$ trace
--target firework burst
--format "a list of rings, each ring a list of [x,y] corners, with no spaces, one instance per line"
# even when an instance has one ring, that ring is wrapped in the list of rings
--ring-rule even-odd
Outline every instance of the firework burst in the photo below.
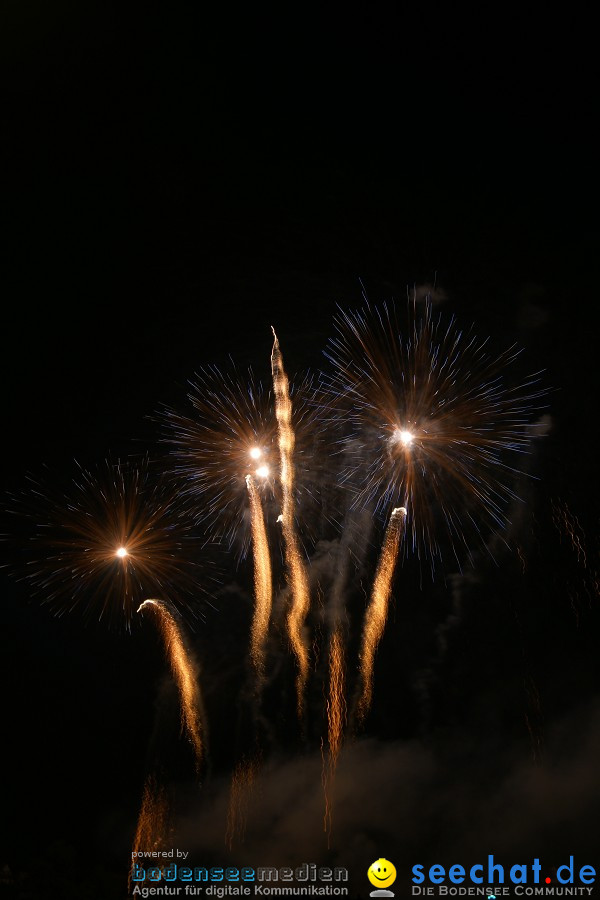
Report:
[[[199,580],[200,565],[193,560],[194,540],[189,528],[175,512],[170,497],[161,486],[152,482],[146,464],[128,465],[106,462],[96,473],[80,468],[69,490],[63,494],[47,491],[41,484],[33,483],[30,492],[17,499],[17,510],[33,520],[35,529],[27,549],[32,557],[27,566],[26,575],[45,602],[53,606],[58,615],[77,609],[87,618],[93,615],[100,620],[115,620],[130,628],[133,614],[147,596],[166,596],[179,611],[193,612],[192,593],[197,591],[194,576]]]
[[[159,418],[166,427],[165,442],[171,446],[171,457],[181,499],[194,519],[211,539],[225,541],[229,546],[238,540],[242,557],[248,552],[251,539],[251,520],[248,501],[247,476],[251,476],[258,495],[264,505],[267,522],[277,518],[275,495],[279,473],[278,433],[273,393],[258,381],[250,370],[243,378],[235,368],[225,373],[216,367],[208,367],[199,372],[189,384],[188,399],[192,407],[191,413],[182,414],[172,409],[165,409]],[[314,403],[310,402],[314,390],[309,379],[305,379],[295,393],[294,424],[300,435],[300,446],[298,452],[300,488],[307,494],[314,492],[314,480],[311,476],[309,449],[315,433],[310,424],[315,420]]]
[[[517,459],[529,450],[536,427],[532,424],[546,391],[540,384],[540,372],[529,376],[515,386],[510,381],[520,351],[513,347],[495,356],[472,331],[461,331],[453,318],[446,322],[433,314],[430,302],[419,308],[414,300],[409,306],[410,323],[404,339],[400,334],[395,308],[386,306],[339,314],[336,321],[337,335],[330,343],[326,355],[334,366],[334,374],[323,379],[332,414],[346,431],[340,449],[343,458],[341,480],[354,494],[354,504],[372,508],[379,514],[398,504],[407,508],[405,552],[412,551],[433,561],[442,557],[444,549],[450,549],[457,562],[476,545],[485,544],[488,535],[506,528],[508,503],[515,498],[515,481],[521,473]]]
[[[316,668],[324,641],[311,619],[311,588],[318,600],[330,584],[327,613],[329,627],[325,736],[322,742],[323,824],[328,843],[332,833],[335,781],[347,724],[349,691],[356,690],[352,717],[362,725],[372,704],[376,654],[386,626],[398,558],[411,552],[436,564],[450,550],[459,566],[477,545],[491,548],[491,534],[503,535],[526,454],[535,435],[534,421],[546,392],[537,373],[517,383],[512,377],[519,354],[514,348],[495,356],[475,334],[433,315],[431,305],[411,303],[408,329],[401,335],[393,306],[339,314],[327,355],[334,368],[317,392],[309,379],[294,391],[290,386],[276,335],[271,356],[272,388],[265,388],[252,376],[206,368],[190,384],[190,410],[183,414],[167,409],[160,416],[174,463],[168,482],[178,485],[174,496],[150,483],[146,466],[107,465],[98,475],[81,469],[69,492],[52,496],[37,486],[37,522],[33,545],[39,551],[27,575],[59,613],[78,607],[102,619],[117,615],[129,628],[135,609],[149,613],[160,628],[180,699],[182,728],[193,746],[198,774],[202,771],[208,733],[198,681],[198,667],[186,641],[179,614],[188,611],[188,595],[206,580],[193,550],[190,520],[206,540],[228,542],[242,556],[252,547],[255,603],[249,643],[255,684],[254,757],[244,757],[233,772],[226,833],[227,846],[242,842],[262,760],[258,731],[259,717],[272,707],[275,691],[261,709],[262,696],[279,675],[267,667],[268,627],[282,615],[295,661],[297,709],[305,741],[311,704],[306,703],[312,660]],[[144,792],[133,852],[162,847],[170,834],[166,793],[150,778]],[[387,520],[361,632],[358,681],[355,685],[350,665],[353,629],[350,599],[366,575],[371,538],[384,516]],[[312,509],[307,497],[318,499],[322,545],[308,539]],[[565,526],[577,557],[585,562],[585,549],[573,525]],[[339,539],[333,541],[321,523],[334,522]],[[527,719],[533,738],[536,719]],[[359,577],[350,583],[351,564]],[[329,430],[314,427],[325,420]],[[270,555],[273,542],[281,552]]]

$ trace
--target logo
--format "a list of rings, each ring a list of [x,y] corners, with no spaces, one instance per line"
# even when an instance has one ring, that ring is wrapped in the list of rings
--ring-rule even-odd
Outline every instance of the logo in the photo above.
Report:
[[[544,884],[551,885],[554,877],[559,885],[574,885],[577,879],[584,885],[590,885],[595,883],[597,875],[596,869],[590,865],[576,866],[574,856],[570,855],[568,864],[551,867],[556,874],[552,877],[542,870],[542,865],[539,858],[534,858],[533,862],[515,864],[511,866],[496,863],[493,854],[488,854],[487,863],[482,862],[469,866],[455,864],[448,867],[440,864],[433,864],[425,872],[426,866],[422,864],[412,866],[412,881],[415,886],[427,883],[440,886],[439,893],[455,892],[459,895],[470,889],[466,888],[454,889],[446,885],[446,878],[453,885],[471,884],[472,885],[488,885],[487,900],[495,900],[495,896],[503,896],[503,890],[499,889],[497,895],[494,892],[496,885],[514,884],[516,896],[528,896],[533,893],[544,895],[553,895],[555,888],[551,887],[534,891],[522,886],[531,884],[536,885]],[[413,887],[412,895],[429,894],[431,889],[427,887]],[[573,889],[583,892],[584,888]],[[482,887],[480,894],[485,894]]]
[[[394,865],[388,860],[384,858],[380,858],[371,864],[367,872],[368,878],[372,885],[378,889],[371,891],[370,896],[375,898],[380,897],[395,897],[394,893],[386,889],[393,884],[396,879],[396,870]]]

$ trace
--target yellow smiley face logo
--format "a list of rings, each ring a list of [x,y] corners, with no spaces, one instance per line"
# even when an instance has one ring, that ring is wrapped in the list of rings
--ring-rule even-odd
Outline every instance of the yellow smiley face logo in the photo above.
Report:
[[[387,888],[396,880],[396,870],[394,865],[388,860],[384,858],[380,858],[371,864],[368,870],[368,878],[372,885],[379,888]]]

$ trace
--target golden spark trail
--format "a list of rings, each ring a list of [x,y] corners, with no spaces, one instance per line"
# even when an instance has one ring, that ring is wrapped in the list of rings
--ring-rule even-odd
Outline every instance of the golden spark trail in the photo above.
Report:
[[[397,559],[401,536],[406,518],[406,508],[400,507],[393,510],[387,527],[374,581],[370,602],[366,612],[360,657],[361,681],[361,692],[358,703],[357,712],[359,722],[363,721],[371,705],[373,688],[373,674],[375,654],[386,624],[392,580]]]
[[[270,555],[261,500],[251,475],[246,475],[246,481],[250,502],[254,568],[255,608],[251,631],[251,655],[254,666],[259,678],[264,674],[265,646],[272,607],[272,580]]]
[[[271,360],[280,453],[280,473],[283,499],[281,518],[285,548],[285,555],[291,592],[291,605],[287,620],[288,636],[297,661],[298,671],[296,686],[298,716],[302,717],[304,706],[304,692],[309,670],[309,659],[308,644],[303,631],[310,604],[309,584],[306,570],[300,550],[294,522],[294,477],[293,456],[295,437],[292,425],[292,405],[289,393],[289,382],[283,366],[283,360],[277,337],[273,328],[274,342]]]
[[[243,759],[236,767],[233,773],[230,791],[225,840],[229,851],[233,848],[236,837],[240,843],[244,843],[250,798],[254,788],[260,765],[256,759],[250,761]]]
[[[587,568],[587,557],[585,547],[585,533],[577,517],[570,510],[566,502],[552,500],[552,514],[554,525],[562,536],[562,532],[566,533],[571,543],[572,548],[577,557],[577,561],[582,565],[584,569]]]
[[[336,766],[341,748],[346,715],[345,686],[345,663],[343,642],[341,629],[338,625],[331,638],[330,645],[329,674],[329,697],[327,705],[329,748],[331,759]]]
[[[139,860],[137,856],[139,852],[149,853],[153,851],[163,851],[168,849],[169,837],[169,816],[167,796],[164,787],[157,786],[155,778],[151,774],[146,781],[132,849],[132,864],[129,877],[129,886],[131,890],[131,877],[133,866]]]
[[[329,694],[327,702],[328,740],[328,750],[327,759],[323,753],[323,783],[325,803],[324,822],[324,830],[328,836],[328,846],[331,834],[333,806],[333,800],[332,795],[338,761],[342,745],[347,710],[345,696],[345,657],[341,627],[338,623],[330,638],[329,653]]]
[[[180,696],[182,729],[186,731],[189,739],[193,746],[196,759],[196,771],[200,771],[203,756],[202,721],[201,711],[202,705],[195,667],[185,647],[178,623],[163,600],[148,599],[138,607],[138,613],[147,606],[157,613],[165,645],[165,649]]]

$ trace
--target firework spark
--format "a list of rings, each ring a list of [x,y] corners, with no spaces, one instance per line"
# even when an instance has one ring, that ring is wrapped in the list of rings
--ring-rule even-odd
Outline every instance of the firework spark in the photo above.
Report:
[[[252,476],[248,475],[246,480],[250,502],[254,569],[255,601],[255,608],[251,632],[251,655],[254,666],[260,679],[264,673],[265,646],[271,613],[272,599],[272,583],[270,554],[260,496]]]
[[[272,398],[250,371],[242,377],[235,368],[228,372],[213,366],[201,370],[189,385],[188,399],[194,409],[190,416],[167,409],[159,418],[167,427],[166,442],[173,447],[174,473],[178,479],[180,500],[186,504],[194,518],[214,540],[225,540],[229,545],[241,534],[243,555],[248,550],[251,530],[243,528],[247,506],[246,475],[255,475],[258,467],[265,473],[276,452],[276,429],[273,419]],[[267,476],[259,476],[261,493],[271,493],[271,485]]]
[[[250,800],[255,787],[259,769],[259,763],[257,759],[248,760],[244,759],[236,766],[232,776],[227,817],[225,841],[229,851],[233,848],[234,842],[244,843]]]
[[[152,610],[157,616],[173,676],[178,688],[180,699],[182,729],[186,732],[194,750],[197,773],[201,768],[204,750],[202,718],[202,701],[198,681],[197,668],[185,646],[180,627],[175,617],[163,600],[147,599],[140,605],[138,612],[147,609]]]
[[[361,691],[357,706],[357,715],[359,722],[363,722],[371,705],[373,689],[373,673],[376,650],[383,634],[387,618],[392,581],[401,539],[405,524],[407,512],[404,507],[393,509],[386,531],[373,585],[370,602],[367,608],[364,621],[360,659]]]
[[[473,544],[489,548],[489,534],[504,531],[509,502],[515,498],[515,482],[521,473],[513,460],[528,451],[537,426],[531,422],[542,407],[537,403],[547,392],[540,384],[539,372],[512,388],[507,381],[519,353],[514,347],[496,356],[487,351],[487,341],[460,330],[453,319],[445,324],[441,315],[434,318],[430,302],[418,311],[414,300],[410,307],[410,323],[405,340],[400,334],[394,308],[386,307],[339,314],[336,324],[338,332],[326,354],[335,367],[334,374],[323,382],[339,421],[346,423],[346,464],[340,480],[353,492],[355,505],[372,506],[379,513],[400,500],[408,509],[408,529],[405,550],[429,557],[432,567],[448,548],[460,567],[463,554],[470,554]]]
[[[158,418],[166,428],[164,441],[172,447],[173,473],[178,484],[179,499],[210,538],[230,545],[237,543],[241,556],[245,556],[250,547],[252,530],[248,515],[246,476],[253,475],[262,500],[267,518],[273,498],[277,451],[277,426],[272,392],[264,388],[251,371],[242,377],[235,368],[228,372],[209,367],[200,371],[190,385],[188,399],[193,409],[189,416],[167,408]],[[305,444],[300,455],[300,482],[303,493],[310,495],[314,489],[310,474],[303,464],[313,440],[314,430],[311,424],[316,417],[311,379],[305,379],[294,393],[295,426]]]
[[[176,513],[172,497],[162,484],[152,483],[146,463],[127,465],[108,462],[95,473],[81,468],[69,491],[62,495],[35,483],[28,495],[18,498],[18,510],[36,524],[26,551],[34,558],[27,565],[26,576],[47,603],[53,605],[59,615],[77,608],[87,617],[94,612],[99,620],[115,620],[130,628],[134,611],[145,597],[168,592],[179,612],[193,612],[189,601],[199,567],[189,553],[197,542],[189,528]]]
[[[287,620],[289,639],[298,664],[297,685],[297,702],[298,714],[302,717],[304,706],[304,691],[309,671],[309,655],[304,626],[310,606],[309,586],[307,572],[300,550],[294,519],[294,457],[295,435],[292,423],[292,404],[289,391],[289,385],[277,336],[273,329],[274,341],[271,360],[278,428],[280,459],[280,479],[282,491],[282,510],[280,518],[285,546],[285,554],[291,593],[291,604]]]
[[[591,552],[591,543],[581,522],[565,501],[558,498],[552,500],[552,520],[558,532],[561,544],[564,540],[572,555],[576,558],[578,571],[574,578],[567,578],[565,586],[569,597],[571,607],[575,616],[578,627],[584,610],[584,598],[581,594],[585,594],[588,608],[590,608],[594,599],[600,592],[600,576],[593,564],[598,555]],[[572,571],[570,564],[564,572]]]
[[[328,846],[331,835],[333,811],[333,791],[337,766],[342,745],[347,710],[345,695],[345,660],[344,645],[341,627],[339,623],[331,635],[329,647],[329,695],[327,700],[328,748],[327,754],[323,753],[323,774],[322,778],[325,798],[324,829],[328,837]]]
[[[585,569],[587,568],[587,558],[585,533],[578,518],[571,511],[566,503],[559,499],[552,501],[552,520],[560,535],[566,534],[570,543],[572,550],[576,554],[578,563]]]
[[[168,850],[170,842],[169,807],[166,791],[163,787],[158,785],[154,776],[149,776],[144,786],[143,796],[132,849],[132,869],[137,860],[137,855],[140,851],[146,854],[153,852],[159,853]],[[130,870],[129,885],[131,891],[131,880],[132,870]]]
[[[180,604],[178,586],[191,581],[184,570],[193,564],[183,550],[191,535],[179,515],[186,510],[209,538],[240,543],[242,555],[252,546],[255,602],[249,649],[259,685],[263,684],[274,585],[268,531],[280,510],[288,603],[286,626],[297,669],[296,688],[298,716],[303,719],[309,667],[324,643],[317,627],[311,651],[306,624],[310,609],[310,579],[302,543],[307,523],[301,504],[306,493],[317,493],[317,466],[322,461],[321,519],[341,526],[338,541],[323,540],[322,569],[318,568],[318,546],[312,558],[312,582],[317,586],[321,573],[333,583],[327,613],[330,628],[326,709],[327,734],[322,743],[324,808],[323,827],[330,844],[335,786],[347,718],[345,620],[351,558],[362,577],[374,516],[393,509],[386,528],[363,624],[356,717],[363,724],[372,705],[375,657],[386,626],[395,570],[401,549],[435,561],[449,548],[459,565],[476,541],[489,549],[488,534],[502,532],[520,471],[511,461],[529,450],[538,400],[546,394],[536,374],[512,388],[506,374],[519,355],[513,348],[495,357],[472,332],[462,333],[451,319],[446,326],[427,303],[418,315],[413,303],[411,325],[402,339],[392,308],[340,314],[328,355],[335,373],[325,380],[326,418],[332,428],[329,454],[314,454],[316,393],[309,382],[292,392],[275,331],[271,357],[272,391],[263,389],[250,372],[246,379],[208,367],[190,385],[191,416],[164,411],[180,486],[178,507],[160,490],[149,485],[146,471],[118,465],[108,467],[108,477],[98,478],[82,470],[71,496],[47,500],[48,518],[37,530],[38,547],[43,540],[51,551],[30,567],[31,578],[62,611],[78,605],[98,609],[100,619],[117,610],[129,628],[133,610],[150,611],[159,627],[180,700],[181,728],[192,745],[198,774],[202,770],[206,738],[197,666],[186,645],[177,610],[162,595]],[[166,792],[151,777],[145,784],[133,852],[164,849],[170,835]],[[244,839],[251,799],[259,774],[260,748],[252,760],[242,760],[233,771],[225,837],[228,847]],[[580,565],[587,566],[585,534],[566,506],[555,510],[555,524],[567,537]],[[526,717],[536,761],[541,758],[541,709],[535,681],[528,679]],[[253,708],[254,746],[259,748],[259,706]],[[337,569],[331,548],[338,545]]]

